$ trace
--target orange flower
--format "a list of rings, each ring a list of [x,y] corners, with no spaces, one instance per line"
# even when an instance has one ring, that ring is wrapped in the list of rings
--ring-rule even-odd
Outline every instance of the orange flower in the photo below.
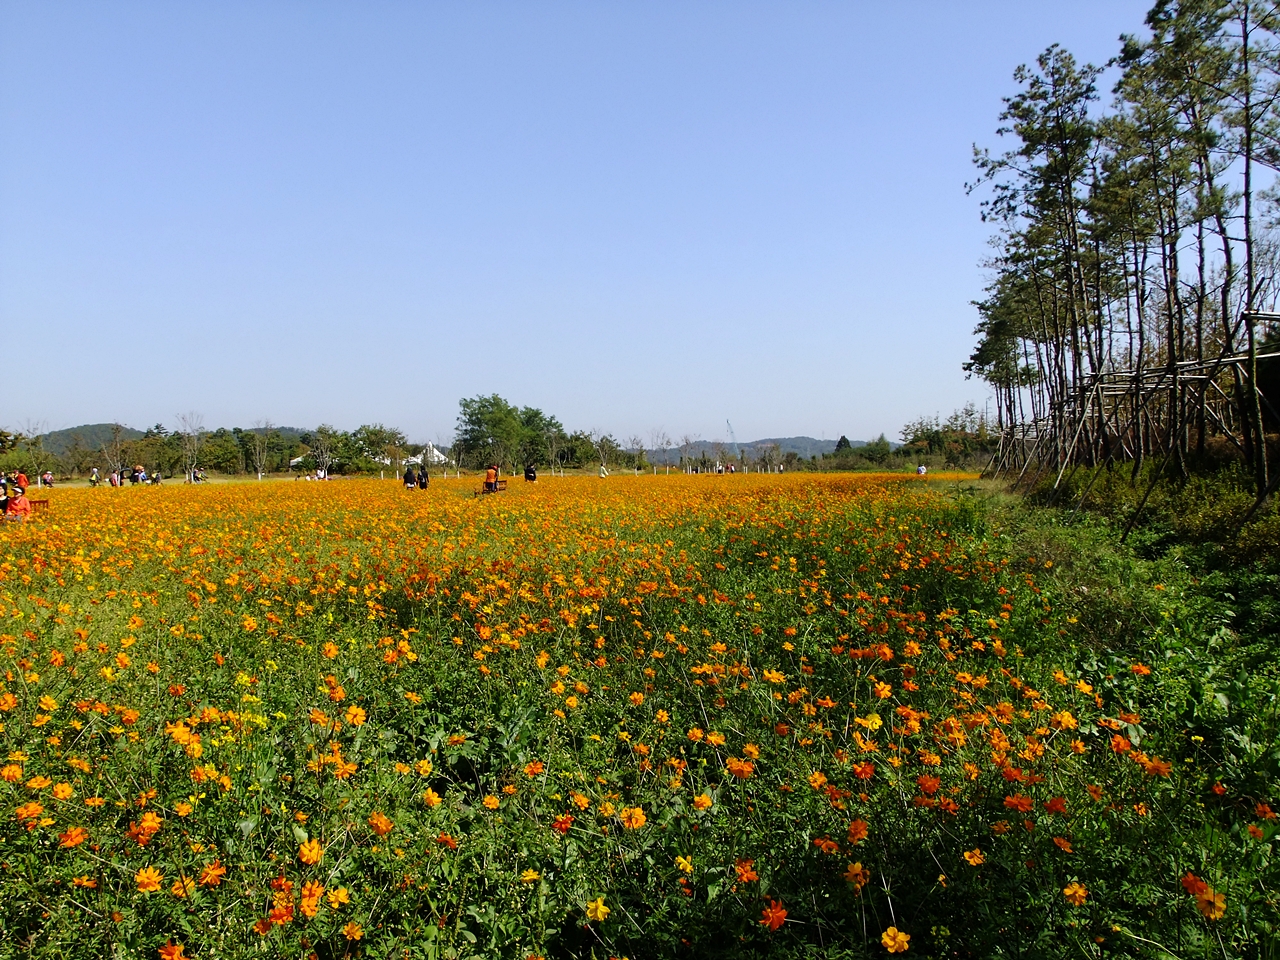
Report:
[[[533,778],[542,774],[545,769],[545,765],[540,761],[533,761],[525,765],[524,770],[525,777]]]
[[[159,870],[152,866],[148,866],[138,871],[135,876],[137,890],[142,893],[149,893],[159,891],[161,887],[163,876]]]
[[[551,827],[562,834],[567,834],[573,823],[575,818],[571,815],[567,813],[556,818]]]
[[[767,907],[763,908],[762,915],[761,925],[765,926],[772,931],[779,929],[785,921],[788,914],[779,902],[771,899]]]
[[[159,955],[162,960],[189,960],[184,952],[184,946],[181,944],[174,944],[171,940],[167,940],[165,945],[159,947]]]
[[[853,886],[855,893],[859,893],[864,886],[869,882],[870,878],[869,870],[864,867],[861,862],[849,863],[846,871],[842,877]]]
[[[891,926],[882,934],[881,943],[889,953],[902,953],[908,950],[910,935],[899,931],[895,926]]]
[[[1206,886],[1196,894],[1196,907],[1206,919],[1213,920],[1220,919],[1225,913],[1225,895],[1217,892],[1211,887]]]
[[[868,836],[869,826],[867,822],[861,819],[857,819],[851,823],[848,829],[847,836],[848,842],[853,845],[857,845]]]
[[[696,810],[702,811],[710,808],[713,804],[713,800],[709,794],[704,793],[699,795],[695,796],[693,803]]]
[[[965,852],[963,855],[964,859],[971,865],[976,867],[982,865],[985,861],[985,857],[980,848],[975,848],[974,850]]]
[[[76,826],[59,835],[60,846],[65,847],[74,847],[84,842],[88,837],[88,831],[81,827]]]
[[[227,872],[226,868],[220,863],[220,859],[216,859],[215,861],[203,867],[199,879],[199,883],[204,886],[217,886],[221,883]]]
[[[641,807],[623,807],[619,814],[620,819],[624,827],[631,830],[635,830],[644,826],[647,821],[647,819]]]
[[[754,869],[754,859],[738,859],[735,863],[735,871],[739,882],[744,883],[752,882],[759,879],[758,875]]]
[[[726,767],[729,773],[738,778],[745,779],[751,777],[754,771],[754,763],[734,757],[730,757],[726,763]]]
[[[1007,808],[1026,814],[1032,810],[1034,804],[1031,798],[1020,794],[1015,794],[1004,798],[1003,805]]]
[[[368,823],[378,836],[384,836],[392,830],[394,826],[393,822],[381,812],[376,812],[369,818]]]
[[[317,839],[313,838],[301,844],[299,848],[299,857],[305,865],[315,865],[319,863],[323,856],[323,848]]]
[[[363,931],[360,925],[353,921],[346,924],[342,930],[344,937],[348,940],[355,941],[363,938]]]
[[[1088,893],[1087,889],[1082,885],[1077,882],[1073,882],[1063,889],[1063,894],[1070,904],[1077,907],[1083,905],[1087,897]]]

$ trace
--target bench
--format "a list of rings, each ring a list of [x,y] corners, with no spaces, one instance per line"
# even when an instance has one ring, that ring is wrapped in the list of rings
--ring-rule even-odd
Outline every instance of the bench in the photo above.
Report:
[[[50,501],[47,499],[35,499],[30,501],[33,509],[33,516],[48,513]]]
[[[506,491],[508,481],[505,479],[499,479],[495,481],[495,490],[486,490],[483,485],[480,489],[476,490],[474,495],[477,497],[500,492]]]

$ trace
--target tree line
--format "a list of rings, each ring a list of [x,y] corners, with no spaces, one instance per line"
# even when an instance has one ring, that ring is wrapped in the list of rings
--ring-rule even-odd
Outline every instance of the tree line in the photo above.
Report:
[[[975,147],[976,187],[987,190],[982,217],[995,226],[990,282],[978,306],[977,345],[964,369],[988,382],[996,393],[997,429],[1041,446],[1038,455],[1058,463],[1133,460],[1135,473],[1145,458],[1156,457],[1185,473],[1188,462],[1225,449],[1248,464],[1260,491],[1268,488],[1267,432],[1277,428],[1263,382],[1280,341],[1273,313],[1278,286],[1280,203],[1280,11],[1275,3],[1256,0],[1159,0],[1146,16],[1147,37],[1125,36],[1110,66],[1117,77],[1105,110],[1096,87],[1105,69],[1079,62],[1057,44],[1013,73],[1019,91],[1006,99],[998,134],[1012,145],[998,155]]]
[[[453,434],[434,443],[410,443],[401,429],[374,422],[346,432],[326,423],[311,429],[277,426],[263,419],[251,427],[205,429],[202,416],[194,412],[178,415],[172,428],[159,423],[141,432],[118,424],[99,424],[48,435],[34,425],[17,434],[0,429],[0,470],[22,470],[33,477],[47,470],[66,478],[87,476],[95,467],[103,475],[140,465],[151,475],[188,478],[205,470],[232,476],[321,471],[327,474],[398,474],[408,462],[430,468],[482,470],[495,464],[509,474],[527,467],[557,471],[590,469],[710,472],[732,468],[739,473],[808,470],[899,469],[916,462],[950,466],[973,465],[978,454],[988,454],[993,440],[985,418],[971,404],[945,420],[925,417],[904,427],[901,444],[893,445],[884,436],[856,446],[841,436],[833,453],[804,457],[773,442],[743,444],[705,440],[688,433],[674,439],[661,427],[621,440],[602,430],[566,430],[558,418],[533,407],[519,407],[496,394],[461,399]]]

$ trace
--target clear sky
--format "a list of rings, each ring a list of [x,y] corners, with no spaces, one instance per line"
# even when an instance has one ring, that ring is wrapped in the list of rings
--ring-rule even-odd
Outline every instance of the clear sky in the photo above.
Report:
[[[1140,32],[1147,3],[1128,0],[939,0],[935,2],[431,2],[0,2],[0,310],[7,372],[0,427],[118,421],[139,427],[198,410],[208,425],[389,423],[421,442],[450,436],[460,397],[493,392],[556,415],[570,428],[723,438],[728,417],[740,440],[797,434],[864,439],[988,395],[959,369],[971,348],[988,231],[962,185],[972,177],[972,143],[992,145],[1002,97],[1015,91],[1010,73],[1054,41],[1097,63],[1116,54],[1120,32]]]

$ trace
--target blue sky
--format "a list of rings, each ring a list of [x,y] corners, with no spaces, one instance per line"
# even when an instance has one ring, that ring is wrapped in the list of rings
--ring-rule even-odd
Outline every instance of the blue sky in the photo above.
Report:
[[[392,423],[417,441],[449,437],[460,397],[493,392],[558,415],[566,426],[648,437],[650,429],[722,438],[727,417],[741,440],[782,435],[893,437],[905,421],[987,398],[983,384],[964,380],[988,231],[962,185],[972,177],[972,144],[993,145],[1001,97],[1013,93],[1012,70],[1055,41],[1094,63],[1115,55],[1119,33],[1140,31],[1147,3],[1113,0],[970,2],[414,2],[0,3],[0,307],[10,372],[0,427],[118,420],[141,427],[194,409],[208,425]]]

